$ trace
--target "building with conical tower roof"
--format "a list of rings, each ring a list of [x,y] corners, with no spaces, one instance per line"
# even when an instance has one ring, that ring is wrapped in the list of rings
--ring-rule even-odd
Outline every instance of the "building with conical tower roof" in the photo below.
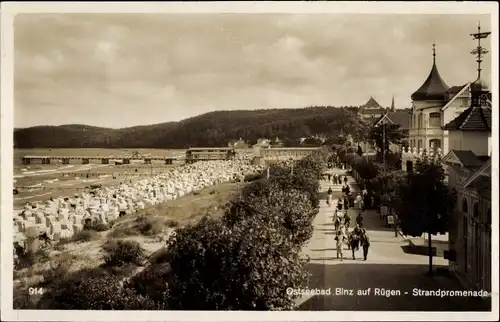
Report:
[[[472,54],[477,55],[478,71],[477,79],[470,84],[471,100],[470,106],[443,127],[449,132],[449,138],[450,152],[442,159],[447,167],[449,185],[456,191],[458,200],[454,218],[451,223],[449,231],[449,248],[447,255],[449,262],[449,269],[462,283],[467,288],[479,289],[491,292],[491,202],[492,192],[491,163],[492,142],[491,138],[492,120],[491,98],[487,83],[481,77],[481,66],[482,58],[488,51],[481,46],[481,40],[489,36],[491,32],[481,32],[479,25],[478,32],[471,35],[479,42]]]
[[[448,131],[442,127],[449,122],[470,106],[470,83],[458,86],[448,86],[441,76],[438,69],[436,61],[436,49],[434,43],[433,47],[432,66],[429,75],[421,86],[411,95],[412,103],[408,143],[411,153],[407,155],[403,154],[403,171],[412,166],[414,152],[418,154],[433,147],[440,148],[443,155],[448,153]]]

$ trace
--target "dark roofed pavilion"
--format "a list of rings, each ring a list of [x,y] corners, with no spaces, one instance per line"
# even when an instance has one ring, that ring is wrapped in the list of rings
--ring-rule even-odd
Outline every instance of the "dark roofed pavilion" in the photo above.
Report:
[[[446,94],[449,89],[449,87],[444,81],[441,77],[436,65],[435,56],[435,45],[433,45],[433,63],[432,68],[429,75],[425,81],[420,88],[411,95],[411,99],[414,101],[424,101],[428,100],[439,101],[446,101]]]

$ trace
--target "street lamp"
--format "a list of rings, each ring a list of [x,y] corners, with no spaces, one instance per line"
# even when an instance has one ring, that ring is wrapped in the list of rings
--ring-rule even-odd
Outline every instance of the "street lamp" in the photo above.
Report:
[[[386,148],[385,150],[386,144],[386,123],[384,122],[382,126],[383,126],[383,142],[382,147],[383,151],[383,159],[384,175],[385,177],[386,171]]]

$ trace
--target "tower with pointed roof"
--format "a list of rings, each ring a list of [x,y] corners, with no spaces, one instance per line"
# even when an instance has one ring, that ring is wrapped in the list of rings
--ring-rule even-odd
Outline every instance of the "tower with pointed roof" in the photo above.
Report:
[[[392,99],[390,110],[391,112],[395,112],[395,107],[394,96],[393,94]]]
[[[454,118],[469,106],[470,102],[470,84],[450,87],[443,79],[438,69],[437,62],[436,44],[432,44],[432,64],[430,72],[421,86],[411,95],[412,103],[412,109],[408,142],[410,148],[415,148],[419,151],[428,150],[432,148],[440,148],[445,155],[449,149],[448,131],[442,127]]]
[[[423,84],[411,95],[412,103],[412,118],[409,136],[409,145],[418,149],[416,150],[428,150],[431,145],[437,146],[443,148],[444,134],[441,128],[442,124],[442,118],[441,108],[446,104],[447,92],[450,88],[442,78],[439,72],[436,62],[436,45],[432,44],[432,64],[430,72]]]
[[[449,88],[449,87],[442,78],[438,70],[436,63],[436,48],[434,43],[433,45],[433,62],[431,70],[427,78],[421,86],[411,95],[411,99],[415,102],[421,103],[422,102],[433,102],[430,104],[435,104],[434,102],[443,102],[445,99],[446,92]],[[424,104],[419,104],[418,103],[419,107]]]
[[[441,76],[438,69],[436,44],[432,44],[432,64],[430,72],[421,86],[411,95],[412,103],[408,141],[408,147],[413,153],[403,154],[403,171],[412,165],[408,164],[414,162],[414,155],[424,151],[424,150],[441,149],[441,154],[446,155],[449,150],[449,135],[448,131],[444,126],[469,107],[471,98],[470,93],[471,83],[457,86],[448,86]]]

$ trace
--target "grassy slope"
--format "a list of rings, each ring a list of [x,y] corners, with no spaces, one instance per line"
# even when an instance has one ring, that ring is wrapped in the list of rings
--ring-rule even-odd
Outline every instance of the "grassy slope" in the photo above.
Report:
[[[58,265],[67,266],[71,272],[83,268],[96,267],[103,262],[102,245],[109,240],[131,239],[140,243],[147,253],[152,254],[164,246],[166,237],[173,231],[175,227],[180,227],[197,221],[207,214],[213,216],[220,216],[224,205],[234,197],[240,191],[244,183],[226,183],[212,187],[208,187],[197,193],[192,193],[176,200],[147,208],[136,213],[119,219],[110,230],[93,234],[93,240],[86,242],[72,242],[65,244],[55,245],[46,256],[39,258],[36,264],[30,267],[14,272],[14,294],[19,294],[27,292],[27,288],[41,282],[47,274],[56,269]],[[145,228],[144,216],[147,216],[147,222],[152,224],[149,229]]]

